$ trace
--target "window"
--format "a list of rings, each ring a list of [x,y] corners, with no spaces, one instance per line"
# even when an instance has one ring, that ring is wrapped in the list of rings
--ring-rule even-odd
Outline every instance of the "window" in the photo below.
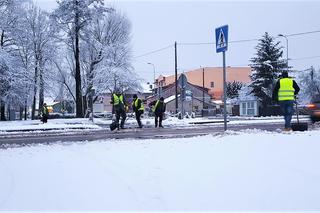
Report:
[[[254,116],[255,114],[255,106],[254,102],[250,101],[252,102],[246,102],[242,103],[242,115],[249,115]]]
[[[246,115],[246,103],[242,103],[242,115]]]
[[[213,88],[214,88],[214,82],[210,82],[210,87]]]
[[[254,110],[255,112],[254,107],[254,102],[247,102],[247,115],[254,115]]]

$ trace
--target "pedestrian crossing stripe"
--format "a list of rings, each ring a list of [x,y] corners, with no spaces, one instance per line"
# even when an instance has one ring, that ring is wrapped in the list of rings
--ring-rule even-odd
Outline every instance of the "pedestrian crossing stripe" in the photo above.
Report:
[[[222,29],[220,29],[220,33],[219,34],[217,48],[225,48],[227,46],[227,42],[226,41],[225,36]]]

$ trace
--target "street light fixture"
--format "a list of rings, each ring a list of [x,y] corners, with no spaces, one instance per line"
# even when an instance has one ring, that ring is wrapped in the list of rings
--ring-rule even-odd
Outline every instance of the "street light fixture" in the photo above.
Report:
[[[287,70],[289,70],[288,59],[289,61],[288,52],[289,52],[288,49],[288,40],[287,36],[282,34],[278,34],[279,37],[284,37],[286,40],[286,45],[287,49],[286,47],[287,51]]]

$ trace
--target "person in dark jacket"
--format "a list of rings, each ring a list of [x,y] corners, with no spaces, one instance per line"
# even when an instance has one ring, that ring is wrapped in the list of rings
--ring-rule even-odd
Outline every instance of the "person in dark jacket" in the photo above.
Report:
[[[166,106],[164,102],[164,98],[162,96],[159,100],[151,102],[150,105],[151,107],[152,105],[152,111],[154,112],[155,116],[155,127],[156,127],[160,126],[159,127],[163,128],[162,124],[163,116],[164,113],[166,109]],[[159,124],[158,122],[159,120]]]
[[[47,123],[47,122],[49,115],[49,111],[46,103],[44,103],[42,109],[41,114],[42,112],[42,121],[43,123]]]
[[[285,131],[290,131],[291,129],[291,122],[292,116],[294,112],[294,108],[293,107],[296,95],[299,93],[300,89],[296,82],[293,79],[288,76],[288,72],[287,71],[283,71],[281,78],[278,80],[273,91],[273,99],[277,101],[278,101],[284,116],[285,124]]]
[[[116,116],[116,122],[118,130],[119,130],[119,126],[120,116],[121,118],[121,123],[120,125],[121,129],[124,129],[124,125],[126,117],[126,114],[125,107],[126,109],[124,96],[120,91],[116,91],[116,92],[112,94],[111,101],[110,103],[113,104],[113,109]]]
[[[142,102],[140,98],[139,99],[135,93],[133,96],[133,98],[132,107],[134,112],[135,112],[136,119],[140,129],[141,127],[142,129],[141,116],[144,112],[144,107]]]

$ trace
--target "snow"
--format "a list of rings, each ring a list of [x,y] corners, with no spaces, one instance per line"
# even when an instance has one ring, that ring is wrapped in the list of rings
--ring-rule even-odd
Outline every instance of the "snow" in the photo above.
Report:
[[[164,103],[166,103],[166,104],[174,100],[175,100],[175,95],[171,95],[173,96],[169,96],[169,97],[164,99]],[[177,97],[178,97],[179,99],[180,95],[179,93]]]
[[[100,127],[86,119],[49,119],[48,122],[43,124],[40,120],[36,120],[16,121],[2,121],[0,124],[0,133],[2,133],[6,131],[24,131],[31,130],[29,131],[36,130],[44,130],[48,129],[52,130],[67,129],[101,129],[101,127]]]
[[[94,123],[87,118],[75,118],[71,119],[49,119],[47,123],[43,124],[40,120],[14,121],[0,121],[0,136],[3,135],[15,134],[22,131],[26,133],[32,133],[35,131],[53,131],[58,133],[61,132],[70,132],[77,131],[80,129],[89,131],[96,130],[100,130],[107,127],[104,125],[108,125],[112,122],[110,119],[100,118],[94,118]],[[176,117],[168,117],[163,121],[163,125],[166,127],[200,128],[204,125],[209,126],[222,125],[224,120],[220,117],[203,117],[179,119]],[[282,116],[263,117],[247,117],[233,116],[228,118],[228,125],[256,124],[275,123],[283,123],[284,121]],[[125,127],[136,127],[137,123],[134,117],[128,117],[125,123]],[[142,124],[146,126],[154,126],[154,117],[146,117],[142,119]],[[309,116],[299,116],[299,120],[305,122],[309,120]],[[213,123],[203,124],[200,126],[196,125],[197,122],[211,122]],[[293,117],[293,122],[295,121],[295,117]]]
[[[88,142],[47,145],[38,145],[16,148],[0,149],[0,211],[143,211],[242,211],[320,211],[320,187],[319,180],[320,174],[319,153],[320,145],[317,139],[320,133],[320,129],[306,132],[278,133],[272,133],[258,130],[249,130],[238,132],[229,131],[223,134],[179,139],[131,140],[103,140],[92,142]]]

